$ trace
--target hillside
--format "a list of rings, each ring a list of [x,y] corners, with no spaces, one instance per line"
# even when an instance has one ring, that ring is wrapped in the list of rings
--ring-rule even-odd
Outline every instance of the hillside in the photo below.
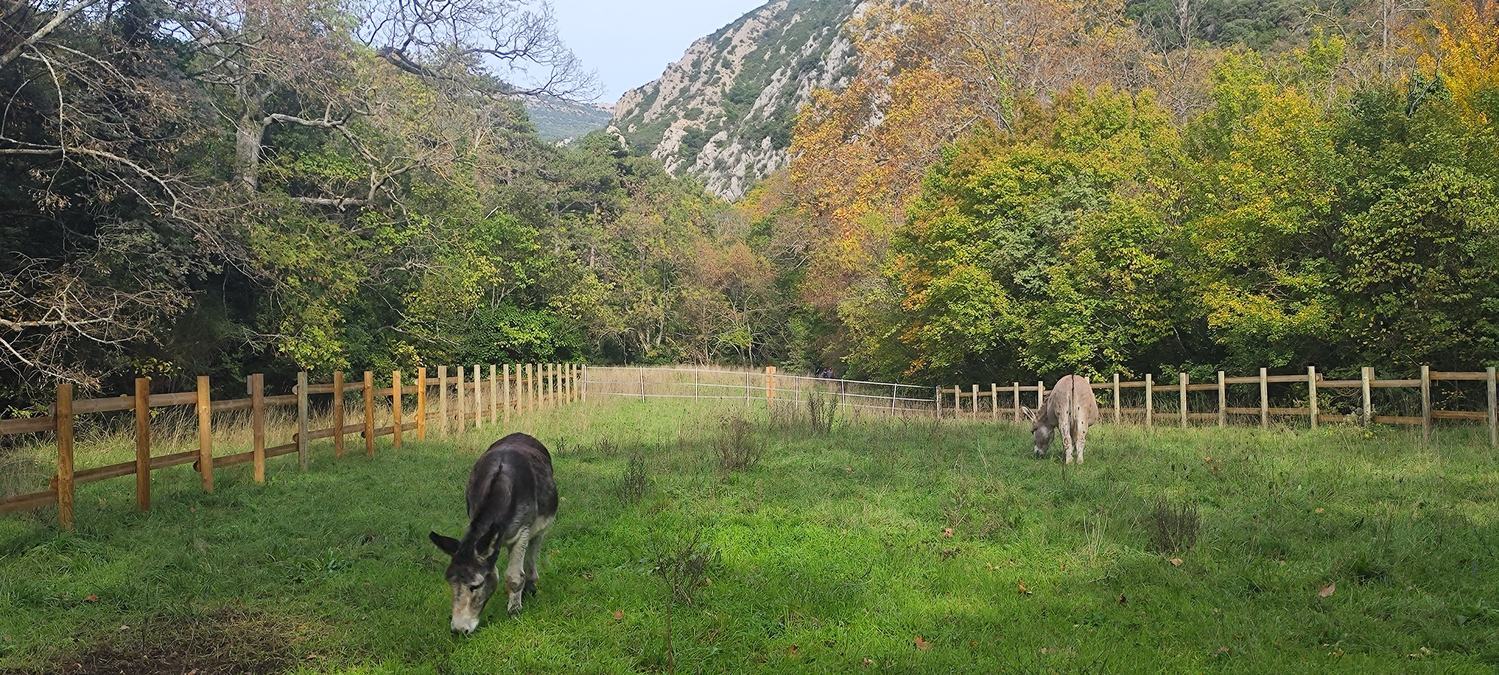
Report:
[[[604,108],[584,103],[579,103],[557,98],[527,100],[526,110],[535,127],[538,137],[548,141],[559,141],[581,137],[592,131],[604,129],[610,121],[610,112]]]
[[[837,87],[851,77],[855,68],[854,49],[841,28],[869,3],[857,0],[774,0],[710,35],[694,42],[679,61],[670,65],[659,79],[626,93],[615,106],[613,123],[634,147],[661,160],[673,174],[697,176],[712,191],[729,199],[740,197],[754,181],[785,165],[795,113],[817,87]]]

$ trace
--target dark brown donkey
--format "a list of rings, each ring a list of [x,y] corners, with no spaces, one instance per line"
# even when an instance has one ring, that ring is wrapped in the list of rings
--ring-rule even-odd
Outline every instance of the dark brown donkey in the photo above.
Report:
[[[445,575],[453,591],[451,630],[471,634],[479,624],[481,613],[498,586],[497,565],[504,548],[509,548],[504,580],[508,599],[507,610],[512,616],[521,610],[523,596],[537,592],[537,559],[548,530],[555,518],[558,499],[549,452],[535,437],[516,432],[496,441],[476,462],[466,487],[467,507],[470,524],[461,541],[432,532],[429,536],[433,543],[452,558]]]

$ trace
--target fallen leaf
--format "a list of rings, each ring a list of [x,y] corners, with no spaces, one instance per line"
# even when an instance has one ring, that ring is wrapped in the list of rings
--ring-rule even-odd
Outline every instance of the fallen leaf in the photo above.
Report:
[[[930,648],[930,643],[921,636],[917,635],[914,640],[915,646],[920,650],[925,651]]]
[[[1325,513],[1324,512],[1324,508],[1320,507],[1318,507],[1314,509],[1314,513],[1319,514]]]
[[[954,531],[952,527],[943,528],[942,535],[945,538],[952,538],[954,535]]]
[[[795,644],[793,644],[788,647],[788,654],[791,656],[796,656],[798,653],[798,646]]]
[[[970,640],[969,643],[969,647],[972,648],[977,648],[978,644],[976,640]]]
[[[1127,599],[1125,594],[1121,593],[1117,599],[1118,604],[1122,606],[1127,604]]]
[[[1169,561],[1172,566],[1178,567],[1182,565],[1184,561],[1180,558],[1173,558],[1169,560]]]
[[[618,621],[622,620],[624,615],[622,610],[615,610],[613,613],[614,620]]]
[[[1335,582],[1329,582],[1328,584],[1320,588],[1317,594],[1320,598],[1326,598],[1330,597],[1335,593],[1336,587]]]
[[[1226,655],[1230,653],[1230,648],[1226,646],[1221,646],[1213,653],[1216,655]]]
[[[1053,653],[1056,649],[1049,647],[1044,647],[1039,650],[1041,654],[1045,655]]]
[[[1026,595],[1030,595],[1033,593],[1031,591],[1023,582],[1017,581],[1017,587],[1020,594]]]
[[[97,603],[99,600],[98,596],[94,594],[89,594],[91,595],[86,596],[83,600],[88,603]]]
[[[121,631],[127,631],[131,628],[127,625],[121,625],[119,629]]]
[[[863,660],[863,665],[867,667],[871,667],[875,665],[875,662],[871,659],[866,656]]]

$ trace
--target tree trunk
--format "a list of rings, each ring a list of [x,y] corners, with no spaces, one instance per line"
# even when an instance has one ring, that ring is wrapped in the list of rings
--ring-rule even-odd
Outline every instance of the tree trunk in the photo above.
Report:
[[[248,113],[242,115],[236,126],[234,173],[235,182],[247,192],[254,193],[258,188],[258,170],[265,125],[262,120]]]

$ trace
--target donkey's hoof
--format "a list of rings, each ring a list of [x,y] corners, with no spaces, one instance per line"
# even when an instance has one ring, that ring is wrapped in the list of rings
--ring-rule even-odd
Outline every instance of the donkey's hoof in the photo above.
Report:
[[[523,589],[523,596],[528,597],[535,596],[538,592],[538,588],[536,580],[527,580]]]

